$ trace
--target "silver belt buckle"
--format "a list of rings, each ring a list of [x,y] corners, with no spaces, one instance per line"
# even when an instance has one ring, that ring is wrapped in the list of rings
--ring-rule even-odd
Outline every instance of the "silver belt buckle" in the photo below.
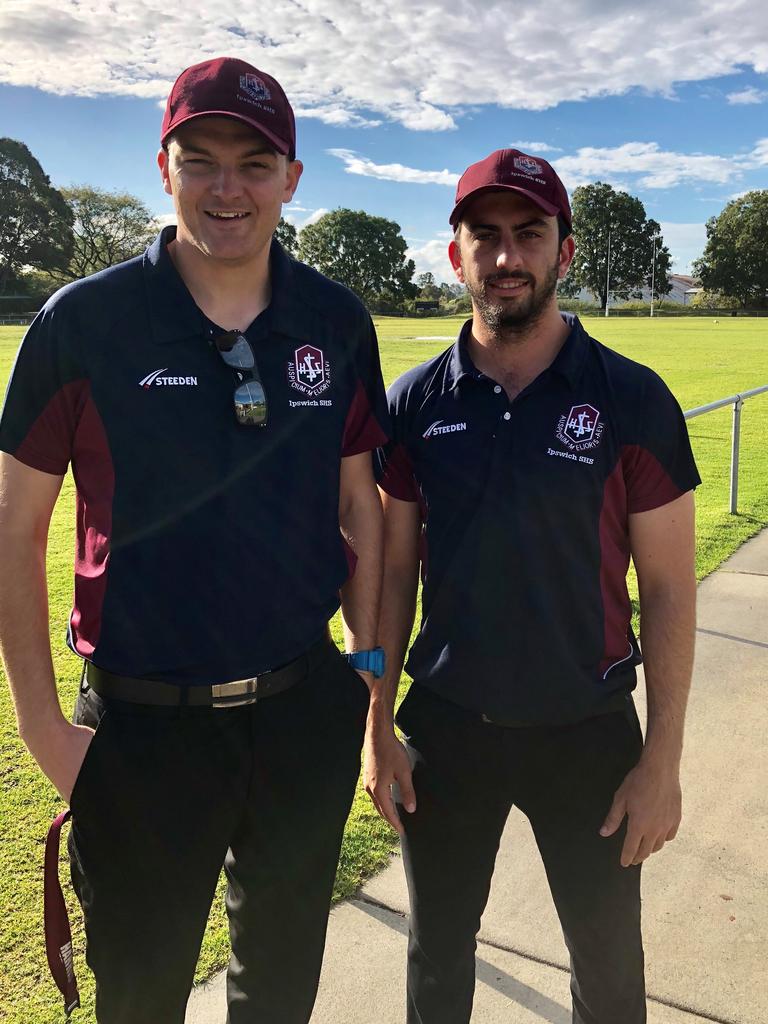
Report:
[[[257,703],[259,676],[247,679],[234,681],[222,684],[211,685],[212,701],[212,707],[231,707]]]

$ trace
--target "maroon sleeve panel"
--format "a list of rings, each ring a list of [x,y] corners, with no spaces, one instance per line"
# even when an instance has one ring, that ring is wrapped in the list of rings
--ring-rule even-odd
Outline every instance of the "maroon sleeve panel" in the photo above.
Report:
[[[90,393],[89,382],[83,378],[62,385],[52,396],[42,411],[31,424],[19,446],[10,453],[21,462],[37,470],[57,475],[64,475],[72,458],[75,436],[86,400]]]
[[[115,487],[115,473],[104,425],[88,389],[85,402],[74,439],[73,472],[77,488],[77,527],[75,561],[75,595],[70,622],[74,648],[82,657],[90,658],[98,644],[102,622],[102,612],[106,591],[112,532],[112,512]]]
[[[627,494],[627,510],[629,514],[647,511],[665,505],[686,493],[677,486],[660,462],[650,451],[637,445],[630,445],[623,448],[621,458]]]
[[[365,388],[362,382],[358,380],[356,391],[346,419],[342,444],[342,458],[374,450],[387,441],[387,435],[375,417]]]
[[[630,559],[630,549],[627,516],[627,496],[622,462],[619,461],[605,483],[599,526],[600,554],[600,582],[604,619],[604,651],[600,666],[601,676],[630,655],[628,631],[631,620],[631,605],[626,584],[626,576]]]
[[[404,501],[421,502],[421,494],[415,476],[412,461],[405,446],[401,444],[391,444],[379,452],[379,486],[391,496]]]

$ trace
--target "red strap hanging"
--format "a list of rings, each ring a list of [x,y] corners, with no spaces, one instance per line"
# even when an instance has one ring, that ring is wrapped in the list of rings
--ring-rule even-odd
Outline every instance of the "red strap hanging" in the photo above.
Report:
[[[67,810],[60,813],[51,824],[46,840],[44,870],[44,915],[46,950],[48,962],[52,975],[64,999],[67,1017],[81,1005],[74,971],[71,929],[59,877],[58,865],[61,829],[71,815],[71,811]]]

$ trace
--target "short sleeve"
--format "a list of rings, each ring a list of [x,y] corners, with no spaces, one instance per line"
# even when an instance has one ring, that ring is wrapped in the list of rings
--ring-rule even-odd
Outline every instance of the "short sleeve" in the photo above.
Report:
[[[342,446],[342,456],[346,457],[373,450],[386,442],[389,436],[389,418],[385,391],[382,377],[376,332],[370,317],[364,312],[364,321],[360,329],[353,357],[356,386],[345,422]]]
[[[666,504],[699,485],[701,481],[692,452],[685,419],[677,401],[661,378],[649,371],[649,379],[644,393],[641,415],[642,422],[637,444],[626,446],[621,454],[627,495],[627,506],[629,514],[647,511]]]
[[[87,379],[74,352],[74,346],[65,326],[66,318],[55,298],[39,313],[24,337],[11,374],[0,419],[0,449],[32,468],[56,475],[64,475],[71,459],[76,430],[84,405],[87,388]]]
[[[390,388],[387,395],[389,406],[391,429],[391,439],[377,450],[374,465],[377,481],[382,490],[399,500],[417,502],[420,498],[420,493],[408,447],[408,429],[407,390],[401,377]]]

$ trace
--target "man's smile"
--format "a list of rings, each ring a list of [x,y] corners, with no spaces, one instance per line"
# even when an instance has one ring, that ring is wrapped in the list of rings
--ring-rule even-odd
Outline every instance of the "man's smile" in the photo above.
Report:
[[[503,277],[486,281],[486,288],[498,293],[504,293],[505,297],[511,297],[518,294],[529,285],[529,281],[524,279],[519,278]]]
[[[221,220],[239,220],[244,219],[250,216],[250,213],[246,211],[234,211],[212,210],[205,210],[206,215],[214,219]]]

